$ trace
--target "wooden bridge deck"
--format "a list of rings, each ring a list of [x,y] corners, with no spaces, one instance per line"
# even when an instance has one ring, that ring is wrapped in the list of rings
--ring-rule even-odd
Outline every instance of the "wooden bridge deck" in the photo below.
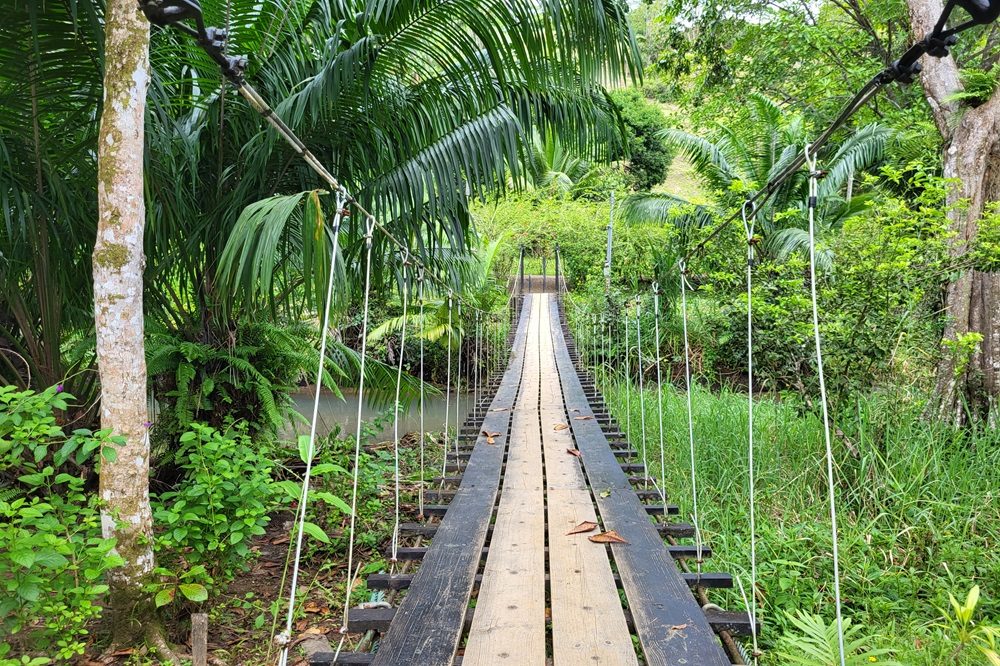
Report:
[[[427,495],[450,504],[429,507],[428,514],[444,514],[439,523],[408,524],[409,532],[431,539],[430,547],[401,548],[401,556],[421,561],[416,574],[378,574],[368,578],[369,587],[407,591],[397,608],[352,609],[347,623],[351,632],[376,631],[382,635],[375,653],[315,654],[312,664],[441,665],[513,665],[646,664],[714,666],[732,663],[715,632],[746,632],[749,628],[745,614],[702,609],[691,588],[732,586],[726,574],[686,574],[678,568],[678,558],[694,557],[694,547],[664,543],[664,537],[692,537],[690,525],[659,522],[673,508],[660,503],[659,493],[634,489],[636,468],[641,483],[646,471],[626,458],[634,455],[606,412],[592,382],[578,372],[574,347],[563,327],[555,295],[525,295],[513,341],[510,363],[495,385],[496,391],[471,415],[461,434],[465,443],[451,467],[462,474],[438,479],[441,489]],[[588,538],[604,530],[614,530],[628,543],[598,544]],[[566,534],[585,520],[600,525],[592,533]]]

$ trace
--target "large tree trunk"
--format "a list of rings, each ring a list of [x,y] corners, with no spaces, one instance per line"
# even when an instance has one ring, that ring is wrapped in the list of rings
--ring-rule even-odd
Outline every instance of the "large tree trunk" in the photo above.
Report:
[[[937,126],[943,138],[943,176],[954,181],[947,198],[948,213],[952,234],[949,251],[953,260],[960,261],[976,238],[979,220],[987,204],[1000,200],[1000,91],[978,108],[961,108],[947,97],[962,88],[955,59],[949,56],[941,59],[924,57],[921,80]],[[943,340],[949,344],[937,368],[937,392],[942,415],[960,424],[972,417],[995,417],[1000,390],[1000,274],[966,268],[947,287],[945,303],[947,319]],[[916,39],[930,32],[942,10],[941,0],[908,0],[913,33]]]
[[[98,227],[93,262],[97,354],[101,383],[101,423],[125,440],[113,462],[104,461],[100,474],[103,536],[116,539],[116,553],[122,557],[125,565],[110,572],[111,604],[114,638],[116,644],[134,644],[145,632],[153,611],[148,595],[143,589],[153,571],[152,518],[149,497],[149,450],[143,315],[143,243],[145,216],[143,185],[144,115],[148,76],[149,24],[139,11],[135,0],[107,0],[104,88],[98,150]]]

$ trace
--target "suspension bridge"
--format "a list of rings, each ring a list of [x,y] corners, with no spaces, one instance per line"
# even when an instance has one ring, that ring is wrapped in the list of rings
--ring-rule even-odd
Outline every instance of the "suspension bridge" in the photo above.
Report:
[[[732,635],[748,635],[752,630],[748,613],[726,611],[708,601],[708,589],[733,586],[732,576],[703,570],[711,548],[693,542],[695,526],[675,520],[679,508],[669,504],[612,416],[580,358],[566,323],[559,293],[524,293],[513,300],[517,320],[509,338],[509,362],[489,383],[449,449],[443,476],[433,479],[423,514],[429,519],[402,524],[396,561],[415,564],[415,572],[379,573],[366,578],[369,590],[395,591],[397,603],[350,607],[345,625],[349,633],[378,635],[378,651],[314,653],[310,664],[442,665],[551,664],[678,664],[705,665],[744,663]]]

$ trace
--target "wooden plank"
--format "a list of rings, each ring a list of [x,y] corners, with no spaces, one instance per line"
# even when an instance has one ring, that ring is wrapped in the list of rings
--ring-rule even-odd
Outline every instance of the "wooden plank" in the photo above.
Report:
[[[567,453],[575,447],[570,428],[555,429],[566,424],[569,419],[563,402],[553,350],[552,320],[546,315],[539,340],[541,364],[541,423],[544,448],[549,527],[549,562],[551,601],[553,666],[575,666],[582,664],[635,665],[637,661],[606,548],[590,541],[587,533],[567,535],[574,527],[585,521],[597,522],[597,517],[579,458]],[[539,297],[547,315],[549,305],[549,296]]]
[[[492,412],[484,419],[483,429],[498,433],[495,445],[480,444],[470,459],[459,488],[449,510],[436,531],[433,544],[382,641],[373,663],[377,666],[407,666],[414,664],[445,666],[451,664],[463,632],[463,623],[497,493],[501,466],[508,439],[510,412],[517,396],[524,363],[524,353],[530,300],[523,305],[508,366],[492,403],[493,408],[508,410]]]
[[[702,574],[692,573],[682,573],[683,578],[688,587],[723,588],[733,588],[733,580],[730,574],[725,573],[703,572]],[[379,573],[370,575],[367,579],[367,584],[370,589],[391,589],[396,590],[409,588],[415,574],[405,573],[395,574]],[[475,580],[476,584],[481,583],[481,575],[477,575]],[[615,582],[619,582],[619,577],[615,574]]]
[[[513,415],[504,483],[472,624],[463,659],[464,663],[476,666],[492,666],[499,663],[518,664],[542,664],[545,660],[546,643],[545,612],[545,499],[542,474],[542,451],[538,409],[539,393],[539,363],[537,343],[544,311],[536,296],[532,301],[520,393]]]
[[[597,420],[574,420],[570,422],[590,485],[595,491],[597,503],[605,528],[615,530],[630,543],[611,546],[646,661],[651,666],[659,665],[696,664],[700,666],[724,666],[730,664],[710,626],[631,487],[627,476],[617,462]],[[549,307],[554,343],[554,349],[566,408],[581,416],[594,415],[569,356],[560,324],[557,303],[553,299]]]

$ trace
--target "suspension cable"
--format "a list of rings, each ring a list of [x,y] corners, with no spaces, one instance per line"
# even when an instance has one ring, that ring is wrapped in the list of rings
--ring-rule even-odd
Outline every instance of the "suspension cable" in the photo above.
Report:
[[[703,561],[702,542],[699,519],[696,465],[696,458],[692,401],[692,386],[690,364],[690,349],[688,331],[688,318],[686,293],[688,286],[686,276],[686,265],[683,259],[679,263],[680,281],[682,305],[683,340],[685,353],[685,373],[687,413],[690,456],[690,466],[693,512],[692,519],[695,531],[697,554],[696,560],[698,576],[700,576]]]
[[[459,443],[461,432],[461,395],[462,375],[463,335],[457,335],[458,345],[456,356],[456,378],[455,401],[455,428],[454,449],[456,470],[459,465]],[[462,319],[462,301],[457,301],[457,323],[460,331],[464,330]]]
[[[419,268],[418,273],[418,290],[420,327],[419,346],[420,387],[419,404],[420,480],[418,490],[418,515],[422,518],[424,514],[425,459],[425,407],[424,352],[425,321],[424,316],[424,268]]]
[[[409,253],[403,258],[401,294],[402,306],[402,325],[395,391],[394,410],[394,479],[395,483],[394,496],[394,526],[392,535],[390,563],[393,569],[397,561],[400,530],[400,457],[399,453],[400,435],[399,431],[400,411],[400,394],[405,353],[408,298],[407,267],[409,263]]]
[[[641,309],[641,298],[637,294],[635,298],[636,308],[637,352],[637,367],[639,379],[640,417],[641,447],[643,467],[644,469],[643,479],[644,487],[648,487],[648,469],[647,452],[645,406],[644,375],[642,360]]]
[[[655,355],[656,363],[658,424],[660,463],[660,494],[662,502],[666,504],[665,485],[665,460],[662,383],[660,351],[660,304],[659,299],[660,291],[658,282],[654,282],[652,286],[654,305]]]
[[[452,352],[452,306],[453,292],[449,289],[447,298],[448,322],[447,347],[446,358],[446,383],[445,406],[445,415],[443,431],[443,448],[442,473],[441,471],[442,480],[441,485],[444,486],[444,479],[447,475],[447,459],[449,447],[450,407]]]
[[[318,415],[326,356],[327,344],[337,259],[339,252],[339,233],[347,192],[341,189],[337,193],[337,207],[332,226],[333,239],[327,289],[326,293],[313,407],[302,487],[297,510],[297,529],[285,630],[274,639],[281,647],[279,662],[280,666],[286,666],[291,638],[304,532],[304,528],[315,448]]]
[[[626,411],[625,409],[627,439],[631,440],[631,394],[630,387],[631,383],[630,360],[629,315],[626,304],[624,315],[624,348],[625,364],[624,368],[625,374],[625,397]]]
[[[359,372],[358,405],[355,438],[354,464],[352,484],[352,499],[349,535],[347,573],[349,577],[346,588],[343,622],[340,632],[346,638],[350,600],[354,584],[353,553],[355,538],[362,431],[362,411],[364,396],[370,295],[372,240],[375,223],[374,217],[369,217],[365,237],[366,250],[365,269],[365,279]]]
[[[754,410],[753,321],[752,274],[754,261],[755,229],[755,216],[747,214],[748,204],[742,207],[742,219],[747,241],[746,282],[747,304],[747,332],[748,402],[748,451],[747,456],[748,472],[749,512],[750,531],[751,589],[750,601],[752,605],[748,607],[751,618],[751,629],[753,645],[753,657],[755,664],[759,654],[757,630],[757,564],[755,480],[754,440]],[[746,603],[746,594],[742,595]]]
[[[841,666],[845,666],[845,654],[840,581],[838,530],[832,446],[819,323],[817,285],[815,223],[815,216],[818,194],[818,180],[821,174],[817,171],[815,155],[811,146],[807,144],[803,150],[809,170],[809,188],[808,211],[810,271],[810,290],[812,310],[812,318],[818,378],[820,391],[826,459],[828,495],[831,523],[832,547],[838,642]]]

